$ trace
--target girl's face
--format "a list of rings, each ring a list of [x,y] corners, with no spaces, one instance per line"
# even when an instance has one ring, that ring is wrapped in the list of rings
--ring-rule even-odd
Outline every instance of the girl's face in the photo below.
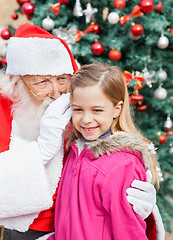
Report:
[[[85,87],[78,87],[74,89],[73,94],[71,101],[72,113],[72,120],[73,124],[77,131],[81,133],[85,139],[90,140],[95,140],[106,132],[111,126],[113,119],[119,116],[121,109],[121,105],[117,104],[118,105],[114,106],[111,100],[106,96],[102,90],[97,84],[93,86]]]

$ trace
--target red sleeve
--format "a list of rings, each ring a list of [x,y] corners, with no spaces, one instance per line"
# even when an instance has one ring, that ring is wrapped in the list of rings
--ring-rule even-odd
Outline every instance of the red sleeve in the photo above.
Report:
[[[4,97],[0,95],[0,152],[1,152],[5,151],[9,149],[9,145],[11,132],[11,124],[12,120],[11,111],[12,102],[7,98],[4,98]]]

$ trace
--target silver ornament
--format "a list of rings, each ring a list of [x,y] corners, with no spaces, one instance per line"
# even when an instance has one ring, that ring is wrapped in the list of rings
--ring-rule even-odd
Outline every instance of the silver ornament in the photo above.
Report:
[[[47,16],[46,18],[42,20],[42,26],[45,30],[50,31],[54,28],[55,24],[54,20],[49,17],[51,16]]]
[[[87,3],[87,7],[84,11],[83,9],[83,12],[86,18],[86,22],[87,24],[91,22],[92,21],[94,21],[94,14],[98,12],[98,9],[96,8],[92,8],[91,4],[89,3]]]
[[[154,92],[154,97],[159,100],[163,100],[166,99],[167,95],[167,93],[166,89],[162,88],[161,84]]]
[[[165,81],[167,78],[167,74],[161,67],[156,73],[160,79],[161,81]]]
[[[72,45],[76,43],[75,37],[77,32],[77,28],[76,25],[74,25],[68,28],[64,28],[64,30],[62,27],[56,28],[52,30],[52,34],[64,40],[68,45],[71,50],[72,46]]]
[[[113,12],[109,13],[108,17],[108,21],[110,24],[114,24],[118,23],[119,19],[119,14],[116,12]]]
[[[75,17],[79,17],[83,16],[83,11],[81,5],[80,0],[76,0],[76,2],[73,10],[73,14]]]
[[[162,34],[157,43],[158,47],[162,49],[166,49],[168,47],[169,43],[169,39],[165,36],[163,35],[165,34]]]
[[[170,114],[168,114],[167,119],[164,124],[164,128],[167,130],[170,130],[171,129],[173,124],[170,117]]]

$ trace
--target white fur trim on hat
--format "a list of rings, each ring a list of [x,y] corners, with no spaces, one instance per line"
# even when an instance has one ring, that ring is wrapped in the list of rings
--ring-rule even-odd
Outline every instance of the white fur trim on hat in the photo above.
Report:
[[[56,76],[54,75],[69,74],[73,74],[74,71],[72,65],[71,59],[69,54],[66,48],[63,44],[59,39],[55,39],[37,38],[38,37],[30,38],[25,38],[11,37],[8,43],[7,50],[7,66],[6,73],[14,75],[51,75]]]

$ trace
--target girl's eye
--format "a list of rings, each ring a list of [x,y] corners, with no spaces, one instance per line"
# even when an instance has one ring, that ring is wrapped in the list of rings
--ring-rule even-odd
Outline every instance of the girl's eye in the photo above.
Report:
[[[82,109],[78,108],[74,108],[73,111],[78,112],[82,111]]]
[[[95,109],[92,111],[97,112],[103,112],[103,110],[101,109]]]

